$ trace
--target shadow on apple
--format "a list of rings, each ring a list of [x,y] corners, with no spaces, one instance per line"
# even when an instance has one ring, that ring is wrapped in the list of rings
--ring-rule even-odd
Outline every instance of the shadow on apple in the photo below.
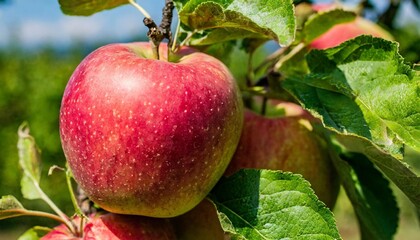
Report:
[[[285,113],[284,117],[266,117],[258,114],[248,109],[245,110],[244,117],[244,125],[240,141],[237,149],[225,175],[231,175],[240,169],[249,168],[280,170],[300,174],[311,183],[312,187],[319,199],[327,205],[332,210],[337,198],[339,187],[339,182],[337,174],[331,161],[329,155],[325,140],[314,131],[314,124],[321,124],[306,111],[296,104],[283,102],[277,105],[278,108],[282,108]]]

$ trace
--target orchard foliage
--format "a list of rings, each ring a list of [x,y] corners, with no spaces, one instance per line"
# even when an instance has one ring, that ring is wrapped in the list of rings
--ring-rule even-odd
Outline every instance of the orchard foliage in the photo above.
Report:
[[[20,181],[19,167],[16,163],[18,156],[16,145],[18,138],[16,131],[22,121],[27,121],[33,129],[38,129],[33,134],[42,150],[43,168],[41,176],[47,176],[48,166],[55,165],[59,161],[64,162],[58,131],[58,114],[62,93],[69,76],[85,54],[83,49],[70,48],[66,51],[59,52],[47,47],[35,52],[24,51],[17,45],[5,50],[0,51],[0,79],[2,86],[0,90],[0,135],[0,148],[3,152],[0,156],[0,176],[1,182],[0,195],[12,194],[16,196],[20,195],[19,189],[16,188],[16,183]],[[53,186],[64,185],[63,179],[52,176],[41,183],[49,193],[56,193],[55,200],[63,206],[70,206],[67,210],[72,209],[65,189],[57,189]],[[25,201],[25,206],[40,208],[40,203]],[[33,219],[20,219],[20,222],[29,222]]]
[[[323,50],[311,50],[310,43],[337,24],[354,21],[356,13],[339,9],[317,12],[298,12],[292,0],[211,0],[174,0],[180,24],[173,36],[176,43],[195,47],[222,60],[233,72],[242,91],[245,105],[250,108],[265,109],[253,101],[255,96],[296,102],[323,123],[313,129],[327,144],[330,157],[356,213],[363,239],[392,239],[397,230],[399,209],[389,182],[396,184],[420,212],[420,177],[403,161],[406,149],[420,150],[420,73],[418,65],[409,62],[401,56],[398,42],[370,36],[361,36],[347,41],[336,47]],[[340,239],[333,214],[317,197],[306,180],[299,175],[280,171],[247,169],[220,180],[207,198],[215,205],[221,226],[226,235],[234,239],[279,239],[284,238],[309,239]],[[34,139],[21,127],[18,149],[23,175],[21,184],[23,196],[30,199],[41,198],[48,202],[42,191],[30,192],[39,181],[39,170],[35,161],[39,161]],[[83,0],[59,0],[62,12],[71,15],[90,15],[128,3],[122,0],[87,1]],[[24,214],[31,215],[31,211],[25,209],[13,196],[5,196],[0,201],[0,219]],[[262,50],[266,42],[274,42],[280,48],[273,53]],[[386,22],[392,13],[385,12],[381,21]],[[410,59],[419,60],[415,55],[409,55]],[[54,209],[59,217],[61,212]]]

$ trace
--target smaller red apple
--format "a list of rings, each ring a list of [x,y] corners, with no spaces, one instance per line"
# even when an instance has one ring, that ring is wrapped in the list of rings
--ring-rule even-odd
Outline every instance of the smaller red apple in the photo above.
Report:
[[[310,45],[311,48],[316,49],[325,49],[334,47],[346,41],[361,35],[371,35],[375,37],[380,37],[389,40],[393,40],[393,36],[384,29],[375,23],[364,18],[359,16],[358,15],[354,21],[338,24],[334,26],[329,30],[325,33],[313,41]],[[317,5],[312,5],[312,9],[316,11],[323,11],[333,9],[336,7],[334,4],[321,4]]]
[[[225,234],[222,228],[219,220],[217,211],[215,206],[212,202],[207,199],[202,200],[195,208],[184,214],[174,218],[171,220],[174,226],[178,239],[183,240],[194,240],[198,239],[203,240],[225,240]]]
[[[42,237],[41,236],[41,240],[60,240],[64,239],[69,240],[75,240],[82,239],[81,237],[77,236],[73,233],[63,224],[60,225],[55,227],[48,233]],[[73,219],[73,223],[77,226],[79,226],[80,222],[80,218],[76,217],[78,218]]]
[[[55,240],[72,239],[95,240],[131,240],[135,239],[146,240],[175,240],[176,238],[174,230],[172,225],[168,219],[160,219],[140,216],[115,214],[111,213],[90,217],[83,229],[83,236],[76,236],[68,230],[65,225],[59,225],[41,239],[42,240]],[[80,224],[80,219],[76,217],[73,221],[76,225]]]
[[[255,113],[250,110],[245,110],[244,121],[244,125],[241,138],[238,147],[225,175],[230,175],[243,168],[270,169],[287,171],[300,174],[311,183],[312,187],[317,195],[326,205],[332,209],[335,204],[339,188],[339,183],[335,169],[330,161],[328,152],[325,141],[316,133],[313,130],[313,124],[320,124],[316,119],[298,105],[290,103],[280,103],[281,106],[285,108],[286,116],[282,117],[269,118]]]

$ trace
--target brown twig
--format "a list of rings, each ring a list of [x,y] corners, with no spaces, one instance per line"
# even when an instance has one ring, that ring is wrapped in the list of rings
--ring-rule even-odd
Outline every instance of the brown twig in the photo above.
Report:
[[[163,36],[162,33],[159,28],[151,18],[144,18],[143,21],[144,25],[149,28],[149,30],[147,34],[148,37],[152,46],[153,55],[154,59],[159,59],[159,45],[162,40],[163,40]]]
[[[165,2],[165,6],[162,11],[162,20],[160,26],[159,26],[162,32],[164,38],[168,39],[169,41],[168,46],[171,46],[172,42],[171,23],[172,25],[173,14],[174,4],[172,0],[166,0]]]
[[[158,27],[156,24],[150,17],[145,17],[143,20],[144,25],[149,28],[147,35],[152,45],[153,53],[155,59],[159,59],[159,46],[163,39],[168,39],[168,46],[171,46],[173,39],[172,40],[171,25],[173,16],[174,4],[172,0],[165,0],[165,5],[162,11],[162,20],[160,25]],[[171,49],[168,47],[168,51]]]

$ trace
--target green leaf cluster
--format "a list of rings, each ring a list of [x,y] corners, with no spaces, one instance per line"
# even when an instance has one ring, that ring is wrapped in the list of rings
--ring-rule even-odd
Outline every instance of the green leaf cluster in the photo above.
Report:
[[[13,218],[23,216],[30,216],[50,218],[63,224],[72,232],[76,233],[75,226],[70,221],[68,216],[60,210],[56,204],[50,199],[40,187],[41,163],[40,152],[33,137],[29,133],[29,127],[26,122],[19,127],[18,134],[19,138],[17,146],[19,154],[19,164],[22,170],[21,189],[23,197],[30,200],[41,199],[56,213],[54,214],[48,212],[32,210],[27,210],[14,196],[10,195],[3,196],[0,200],[0,220],[2,219]],[[23,234],[19,239],[39,239],[38,234],[39,228],[34,227]],[[71,185],[69,185],[70,194],[73,194]],[[77,214],[81,213],[78,208]],[[47,228],[40,228],[44,230]],[[70,180],[69,176],[66,177]]]
[[[397,229],[399,211],[388,182],[382,175],[382,173],[402,190],[419,210],[420,204],[419,192],[420,186],[420,178],[402,160],[405,145],[418,150],[420,135],[420,80],[416,71],[406,64],[398,52],[397,43],[367,36],[360,36],[334,48],[310,51],[303,61],[308,67],[306,72],[295,72],[287,70],[288,65],[283,65],[283,69],[290,74],[280,85],[292,94],[303,107],[320,119],[325,127],[325,136],[332,142],[331,149],[336,168],[342,180],[343,185],[352,203],[359,221],[361,235],[367,239],[391,239]]]
[[[206,1],[192,0],[190,1],[176,1],[178,8],[180,21],[186,29],[195,32],[202,32],[201,36],[191,40],[191,44],[198,45],[207,45],[229,40],[247,38],[258,38],[271,39],[276,41],[283,45],[288,45],[293,41],[295,30],[295,24],[293,6],[290,0],[272,1],[274,0],[257,0],[253,1],[243,0],[228,0]]]
[[[291,0],[210,0],[175,0],[174,2],[177,9],[179,18],[184,32],[191,36],[189,40],[190,44],[197,45],[206,45],[218,43],[231,40],[248,38],[257,39],[275,40],[281,45],[288,45],[293,41],[295,33],[295,27],[294,8]],[[130,3],[126,0],[113,0],[99,1],[93,0],[89,1],[81,0],[58,0],[63,13],[71,15],[89,15],[125,4]]]
[[[420,137],[420,106],[417,101],[419,97],[419,79],[405,63],[398,53],[396,44],[385,40],[366,36],[357,38],[352,41],[347,42],[335,48],[322,51],[313,51],[306,57],[311,72],[303,78],[291,78],[285,85],[301,102],[305,102],[305,106],[315,114],[321,117],[326,126],[344,134],[360,136],[370,140],[397,158],[401,153],[402,142],[418,150]]]

